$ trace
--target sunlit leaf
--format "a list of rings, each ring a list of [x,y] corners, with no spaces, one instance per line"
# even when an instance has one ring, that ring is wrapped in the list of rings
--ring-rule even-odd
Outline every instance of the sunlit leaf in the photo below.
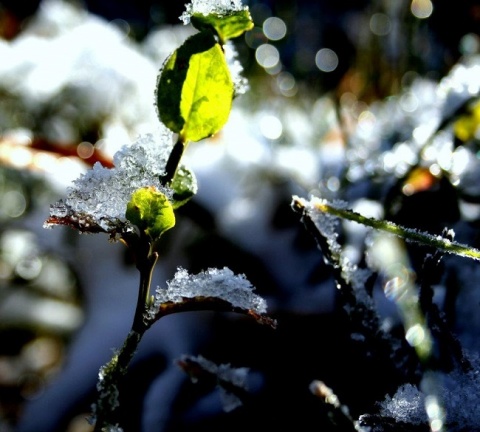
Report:
[[[157,88],[157,104],[160,120],[174,132],[179,133],[184,142],[191,141],[198,141],[214,134],[220,130],[226,122],[230,113],[234,90],[234,86],[224,54],[211,31],[203,31],[189,38],[167,61],[159,78]]]
[[[234,11],[226,15],[218,14],[214,13],[206,15],[199,13],[194,13],[190,19],[193,26],[198,29],[201,30],[209,28],[213,28],[223,42],[224,41],[237,37],[250,30],[254,27],[254,24],[248,9],[241,9],[243,10]]]
[[[145,232],[154,242],[166,231],[175,225],[175,217],[172,205],[166,196],[153,187],[145,187],[137,190],[132,195],[131,201],[127,204],[126,217],[129,221],[140,229],[140,231]]]

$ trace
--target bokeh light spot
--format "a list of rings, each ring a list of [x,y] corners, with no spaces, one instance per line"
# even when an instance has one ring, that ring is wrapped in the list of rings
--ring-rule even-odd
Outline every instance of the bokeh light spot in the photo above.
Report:
[[[401,298],[405,294],[405,290],[407,281],[404,277],[396,276],[387,281],[384,286],[384,292],[387,298],[391,300],[397,300]]]
[[[339,181],[338,177],[332,176],[327,180],[327,184],[326,184],[328,189],[333,192],[337,192],[339,190],[340,186],[340,179]]]
[[[321,48],[316,54],[315,59],[315,63],[318,68],[323,72],[331,72],[335,70],[339,64],[339,60],[337,54],[332,50],[328,48]]]
[[[268,44],[261,44],[256,50],[255,57],[259,65],[265,68],[273,68],[279,64],[280,56],[278,49],[272,45]]]
[[[253,49],[257,49],[260,45],[265,44],[268,40],[263,31],[262,28],[258,27],[254,27],[252,30],[245,33],[245,41],[248,46]]]
[[[83,159],[87,159],[94,155],[94,147],[92,143],[88,142],[81,142],[77,147],[77,153],[79,157]]]
[[[277,17],[269,17],[264,21],[263,26],[263,31],[266,37],[271,40],[277,41],[285,37],[287,31],[287,27],[284,21]]]
[[[277,76],[276,80],[278,88],[283,96],[287,96],[289,97],[294,96],[297,92],[297,86],[296,81],[294,77],[291,73],[287,72],[282,72]]]
[[[21,216],[26,210],[27,204],[24,194],[17,190],[8,190],[3,196],[3,210],[6,214],[8,216],[12,218],[16,218]]]
[[[410,345],[414,347],[418,346],[423,343],[423,342],[425,338],[425,331],[422,325],[418,324],[415,324],[407,330],[405,337],[407,341]]]
[[[283,127],[281,122],[276,116],[272,115],[264,115],[260,121],[260,130],[263,136],[271,140],[277,140],[282,135],[283,131]]]
[[[28,256],[18,262],[15,268],[16,273],[25,280],[32,280],[38,276],[42,268],[42,262],[38,256]]]
[[[412,14],[417,18],[422,19],[429,18],[433,11],[433,5],[431,1],[429,0],[412,0],[411,6],[411,10]]]
[[[409,113],[413,112],[417,109],[419,105],[419,101],[415,94],[412,92],[408,92],[401,96],[400,101],[400,105],[403,110]]]
[[[467,55],[472,55],[476,54],[480,52],[480,36],[476,34],[472,33],[467,33],[469,34],[464,35],[460,41],[459,47],[462,54]]]
[[[370,22],[370,29],[375,35],[380,36],[384,36],[389,34],[391,30],[391,21],[389,17],[385,14],[381,13],[376,13],[371,16]]]

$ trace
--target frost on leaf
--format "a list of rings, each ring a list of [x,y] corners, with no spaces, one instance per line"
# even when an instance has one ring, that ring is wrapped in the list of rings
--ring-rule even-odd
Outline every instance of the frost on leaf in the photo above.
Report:
[[[183,355],[177,362],[180,367],[188,374],[194,383],[200,382],[209,382],[218,387],[220,391],[220,395],[224,410],[228,413],[242,405],[242,398],[246,393],[246,380],[248,373],[248,368],[235,368],[228,364],[222,364],[218,365],[208,360],[201,356],[193,356]]]
[[[235,46],[231,41],[227,41],[227,43],[223,46],[225,55],[230,72],[234,87],[234,96],[239,96],[245,94],[249,90],[249,86],[248,79],[242,76],[244,69],[241,63],[238,59],[238,53]]]
[[[251,30],[254,26],[248,7],[242,5],[242,2],[238,0],[224,0],[202,1],[194,1],[186,6],[186,10],[180,18],[185,24],[191,23],[194,27],[201,31],[206,30],[214,30],[218,36],[222,44],[230,39],[238,37],[247,31]]]
[[[157,288],[154,303],[149,312],[149,319],[155,320],[166,314],[191,310],[227,310],[246,314],[252,316],[259,322],[275,326],[275,322],[265,316],[267,307],[264,299],[253,292],[254,288],[244,275],[235,275],[229,268],[218,269],[212,268],[195,275],[191,275],[184,268],[179,268],[171,281],[167,281],[167,288]]]
[[[43,225],[47,228],[57,225],[66,225],[83,232],[93,233],[100,232],[107,232],[113,237],[133,230],[133,226],[126,218],[125,213],[133,192],[142,187],[154,187],[168,197],[172,194],[172,190],[167,189],[160,184],[160,178],[164,173],[166,162],[171,150],[171,133],[165,132],[158,137],[147,135],[140,138],[133,144],[125,146],[114,155],[114,168],[108,169],[97,162],[93,167],[74,182],[73,186],[68,189],[66,199],[51,205],[50,216]]]
[[[249,9],[245,6],[243,6],[241,0],[192,0],[192,2],[186,5],[186,11],[179,17],[185,25],[189,24],[192,16],[196,14],[200,14],[206,16],[213,14],[220,15],[225,15],[243,11]]]

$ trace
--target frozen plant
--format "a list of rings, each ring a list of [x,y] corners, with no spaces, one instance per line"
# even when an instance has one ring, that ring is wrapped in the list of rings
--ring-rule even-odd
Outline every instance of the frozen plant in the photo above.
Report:
[[[92,421],[95,425],[95,431],[122,430],[117,419],[120,397],[118,384],[127,369],[145,332],[160,318],[171,313],[205,309],[237,312],[249,315],[262,324],[275,325],[274,321],[265,316],[266,306],[265,301],[253,293],[253,287],[245,277],[235,275],[228,269],[210,269],[197,275],[189,275],[185,269],[179,269],[173,280],[167,283],[167,289],[158,288],[151,296],[152,273],[158,258],[159,244],[164,233],[175,226],[175,211],[196,193],[197,186],[194,174],[181,163],[182,156],[189,143],[201,140],[217,133],[228,120],[233,98],[245,87],[238,74],[240,68],[230,45],[228,59],[223,45],[253,27],[249,11],[239,2],[193,2],[182,17],[183,21],[190,21],[199,31],[186,40],[165,62],[157,80],[156,103],[159,119],[167,128],[156,137],[152,135],[143,137],[131,145],[123,147],[114,157],[114,168],[106,168],[98,163],[69,189],[67,198],[52,205],[45,226],[66,225],[85,233],[108,233],[112,240],[121,240],[131,251],[140,274],[138,301],[131,329],[122,347],[107,364],[101,367],[97,386],[98,398],[93,410]],[[223,381],[226,372],[221,366],[216,372]],[[233,74],[228,63],[233,65]]]
[[[88,171],[75,181],[73,186],[69,188],[67,198],[51,206],[50,217],[45,223],[46,228],[60,224],[73,225],[82,232],[92,232],[103,231],[113,236],[133,231],[134,227],[128,220],[126,216],[126,208],[134,192],[143,187],[154,187],[167,196],[173,196],[173,190],[167,186],[161,184],[160,178],[164,173],[165,164],[172,146],[172,133],[166,130],[158,136],[147,135],[140,138],[134,143],[124,147],[114,155],[114,168],[105,168],[98,162]]]
[[[173,279],[167,283],[167,289],[157,288],[153,308],[154,314],[164,304],[169,302],[176,303],[197,297],[214,298],[227,302],[234,308],[249,310],[253,313],[261,315],[266,313],[266,303],[264,299],[253,293],[253,287],[244,275],[235,275],[229,268],[219,269],[210,269],[197,275],[190,275],[185,269],[179,268]]]
[[[429,272],[439,263],[444,253],[450,253],[476,260],[480,260],[480,251],[476,249],[454,241],[454,232],[450,229],[437,236],[386,221],[368,218],[347,208],[345,202],[332,202],[316,197],[308,200],[293,196],[292,208],[301,214],[305,227],[315,238],[326,259],[332,267],[337,286],[342,292],[351,319],[359,317],[362,340],[366,342],[373,339],[389,341],[380,326],[373,301],[367,294],[367,281],[357,274],[359,269],[342,259],[342,248],[337,241],[338,218],[355,222],[373,229],[368,241],[365,260],[368,268],[382,275],[385,281],[383,285],[385,296],[396,303],[404,329],[404,339],[415,352],[422,375],[420,390],[410,384],[401,385],[394,397],[387,396],[378,415],[361,415],[358,425],[366,430],[385,431],[404,430],[402,424],[421,428],[428,423],[431,431],[444,431],[446,427],[460,431],[478,424],[477,408],[462,409],[462,405],[470,404],[476,407],[478,399],[476,388],[478,369],[446,326],[444,319],[434,303]],[[414,282],[413,272],[401,240],[408,241],[431,247],[435,252],[425,257],[419,290]],[[338,408],[329,395],[324,397],[328,402]],[[393,424],[399,423],[398,429],[389,427]],[[442,355],[440,344],[445,351]]]
[[[178,365],[190,375],[192,382],[196,383],[200,380],[210,379],[213,383],[220,391],[220,396],[223,404],[224,410],[228,412],[233,410],[242,405],[242,397],[244,397],[246,392],[246,381],[248,373],[248,368],[234,368],[229,364],[222,364],[218,365],[200,356],[195,357],[185,355],[177,361]]]

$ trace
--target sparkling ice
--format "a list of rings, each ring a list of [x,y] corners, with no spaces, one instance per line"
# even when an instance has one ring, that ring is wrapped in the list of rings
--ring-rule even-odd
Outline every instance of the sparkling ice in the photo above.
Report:
[[[217,269],[211,268],[205,271],[195,275],[191,275],[184,268],[179,268],[176,273],[173,280],[167,282],[168,289],[157,288],[155,298],[155,306],[156,310],[162,303],[169,302],[181,302],[183,298],[206,297],[214,297],[229,302],[233,307],[237,307],[246,310],[252,310],[258,314],[262,314],[266,313],[266,303],[264,299],[253,293],[254,288],[244,275],[235,275],[229,268]]]
[[[172,148],[172,135],[165,130],[159,137],[150,134],[142,137],[132,144],[125,146],[114,155],[114,168],[105,168],[98,162],[88,171],[75,181],[73,187],[69,188],[67,197],[65,201],[60,201],[50,207],[50,216],[56,218],[68,216],[77,221],[88,220],[91,225],[96,225],[107,232],[118,230],[119,226],[126,223],[125,213],[127,205],[133,192],[141,187],[152,186],[169,196],[173,193],[160,185],[160,178],[164,173],[166,162]]]

